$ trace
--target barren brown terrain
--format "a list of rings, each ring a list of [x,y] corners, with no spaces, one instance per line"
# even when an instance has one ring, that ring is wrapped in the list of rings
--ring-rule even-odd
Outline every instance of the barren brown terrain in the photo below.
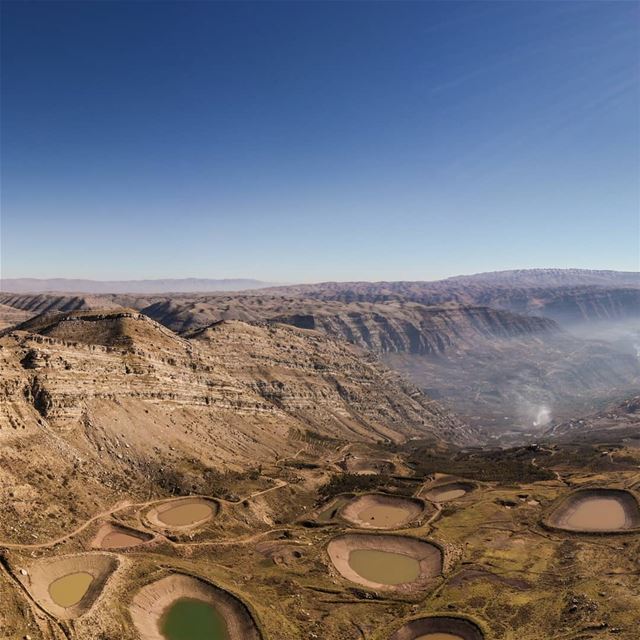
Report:
[[[0,338],[0,494],[3,506],[0,531],[0,637],[15,640],[132,640],[157,637],[164,610],[180,598],[197,598],[225,612],[231,638],[353,640],[414,639],[415,633],[453,633],[476,640],[637,639],[640,590],[638,520],[640,452],[637,398],[627,392],[637,375],[629,355],[611,342],[574,336],[552,319],[458,302],[430,305],[409,300],[359,301],[323,300],[259,292],[162,299],[145,296],[2,296],[16,312]],[[538,389],[581,388],[596,412],[573,413],[576,399],[567,399],[569,419],[540,427],[511,448],[491,448],[491,434],[509,429],[491,420],[499,413],[483,395],[499,388],[504,406],[514,406],[509,389],[532,398],[532,380]],[[62,607],[51,586],[76,576],[91,583],[77,603]],[[594,530],[578,526],[603,499],[612,522],[594,521]],[[451,405],[470,407],[461,417],[425,393],[428,387]],[[419,366],[422,390],[400,374]]]
[[[596,411],[615,399],[632,395],[640,384],[640,361],[636,355],[640,337],[635,329],[640,321],[640,286],[635,274],[570,270],[536,270],[464,277],[429,283],[331,283],[283,287],[235,293],[155,295],[0,295],[0,303],[29,314],[123,306],[134,308],[185,338],[218,322],[231,319],[251,323],[285,324],[321,333],[370,353],[479,429],[499,435],[529,431],[542,409],[549,409],[557,422]]]

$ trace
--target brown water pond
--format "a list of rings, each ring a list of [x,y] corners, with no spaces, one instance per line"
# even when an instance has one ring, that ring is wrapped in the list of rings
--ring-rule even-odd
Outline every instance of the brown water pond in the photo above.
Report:
[[[465,618],[449,616],[435,616],[426,618],[420,618],[407,623],[392,635],[388,640],[483,640],[484,636],[479,627],[473,622]]]
[[[383,528],[391,528],[399,526],[405,523],[407,519],[411,514],[406,511],[403,507],[398,507],[386,505],[378,505],[367,508],[361,510],[358,515],[361,520],[375,526]]]
[[[94,579],[92,574],[85,572],[77,572],[60,577],[53,581],[49,586],[49,593],[54,603],[63,608],[69,608],[79,603],[85,595]]]
[[[404,591],[411,591],[424,588],[430,583],[432,578],[440,574],[442,570],[443,557],[441,549],[434,544],[414,537],[394,535],[368,534],[345,534],[330,541],[327,547],[327,552],[333,565],[343,577],[358,584],[377,589],[392,589]]]
[[[103,538],[101,546],[104,549],[115,549],[136,546],[143,543],[144,539],[132,534],[115,531],[108,534]]]
[[[350,552],[348,562],[352,569],[359,575],[369,581],[389,585],[393,585],[414,582],[420,574],[420,563],[414,558],[400,553],[366,549],[357,549]]]
[[[92,548],[99,548],[107,550],[131,548],[142,544],[151,540],[153,536],[130,528],[111,523],[107,523],[99,529],[91,544]]]
[[[359,527],[367,528],[390,529],[403,527],[420,516],[425,507],[422,501],[412,498],[383,494],[372,493],[358,496],[345,505],[341,511],[342,518]]]
[[[120,560],[114,555],[97,552],[50,557],[37,560],[28,566],[25,587],[29,589],[35,601],[50,613],[63,620],[70,620],[86,613],[93,605],[113,572],[117,569]],[[0,601],[0,616],[2,611],[2,605]]]
[[[567,518],[566,524],[573,528],[588,530],[596,530],[619,529],[624,527],[626,520],[626,516],[624,507],[616,498],[610,497],[604,497],[600,498],[594,497],[583,501]]]
[[[214,501],[197,498],[192,498],[164,503],[153,509],[148,514],[148,518],[153,523],[165,527],[191,527],[205,522],[213,518],[217,511],[217,505]]]
[[[574,531],[592,532],[623,531],[640,527],[640,508],[636,499],[631,493],[623,490],[598,488],[580,490],[571,494],[559,503],[547,520],[550,524],[559,528]]]
[[[426,495],[428,499],[434,502],[445,502],[460,499],[475,488],[473,484],[465,482],[453,482],[430,488]]]

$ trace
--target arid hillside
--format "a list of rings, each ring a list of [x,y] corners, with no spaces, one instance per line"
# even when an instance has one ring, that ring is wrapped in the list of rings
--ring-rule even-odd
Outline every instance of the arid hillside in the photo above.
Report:
[[[586,339],[562,328],[550,318],[513,312],[498,308],[450,303],[429,306],[405,300],[381,302],[349,302],[268,296],[238,296],[222,298],[205,297],[157,302],[143,309],[144,313],[186,335],[202,323],[232,318],[290,324],[298,327],[317,331],[371,351],[389,367],[400,372],[427,393],[444,401],[467,419],[497,434],[514,428],[520,430],[540,427],[538,413],[547,412],[550,420],[587,413],[616,397],[629,393],[640,384],[640,363],[625,328],[624,339]],[[610,327],[613,323],[591,322],[587,328]]]
[[[19,296],[4,293],[0,302],[23,313],[124,306],[134,308],[185,338],[215,323],[232,320],[253,323],[286,324],[318,332],[369,351],[432,396],[438,398],[469,421],[495,434],[538,428],[548,420],[560,420],[598,410],[612,400],[633,392],[640,383],[640,363],[636,351],[637,337],[631,330],[640,307],[640,289],[635,287],[635,274],[570,270],[537,270],[462,277],[433,283],[331,283],[228,294],[123,295],[93,296]]]
[[[32,314],[29,312],[5,305],[0,304],[0,330],[16,325],[28,319]]]
[[[601,411],[588,415],[568,420],[549,429],[545,436],[554,442],[571,443],[601,443],[608,444],[615,448],[625,445],[630,446],[640,446],[640,396],[636,395],[611,404]]]
[[[640,317],[640,287],[636,285],[568,285],[556,286],[522,285],[467,281],[458,282],[441,281],[437,282],[347,283],[328,283],[264,290],[278,294],[323,300],[336,300],[348,303],[357,302],[375,302],[410,301],[430,306],[452,303],[468,306],[487,306],[517,313],[544,316],[562,323],[590,322]]]
[[[207,471],[240,471],[292,455],[312,442],[401,442],[410,437],[430,438],[436,448],[442,442],[473,442],[473,433],[456,418],[372,360],[354,352],[348,346],[318,334],[289,327],[223,322],[184,339],[134,310],[72,312],[35,318],[1,338],[0,437],[0,496],[19,515],[39,509],[43,517],[49,517],[51,499],[76,493],[78,499],[70,514],[94,511],[116,487],[126,487],[129,492],[149,491],[174,475],[176,484],[200,484]],[[0,526],[8,528],[14,519],[3,519]]]
[[[0,637],[52,640],[136,640],[159,609],[146,607],[170,580],[184,585],[178,596],[234,597],[250,628],[266,640],[395,638],[422,616],[420,634],[444,611],[449,633],[465,621],[476,637],[499,640],[574,637],[576,630],[605,630],[624,640],[636,640],[634,606],[637,599],[638,503],[637,399],[545,431],[544,401],[566,399],[566,406],[587,406],[637,380],[638,359],[616,343],[576,337],[550,319],[482,306],[451,303],[427,306],[413,301],[349,302],[272,295],[224,295],[216,296],[37,296],[19,299],[22,314],[46,309],[0,336],[0,498],[5,506],[0,524]],[[343,555],[348,550],[408,551],[419,559],[418,578],[396,588],[360,577]],[[604,495],[622,509],[623,522],[601,522],[597,535],[565,529],[572,505]],[[63,608],[52,599],[53,586],[70,572],[88,571],[95,581],[77,607]],[[433,396],[404,381],[380,361],[407,373],[483,427],[495,425],[496,447],[482,448],[489,438],[443,408]],[[403,511],[403,521],[377,533],[368,508],[383,502]],[[527,443],[507,448],[518,420],[526,427],[539,420],[536,435],[513,434]],[[181,525],[167,514],[203,508],[207,515]],[[510,406],[523,407],[524,416],[503,417]]]

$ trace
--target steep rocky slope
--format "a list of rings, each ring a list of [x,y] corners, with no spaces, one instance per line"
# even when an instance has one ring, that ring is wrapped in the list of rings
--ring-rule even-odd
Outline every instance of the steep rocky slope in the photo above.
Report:
[[[20,323],[28,319],[31,315],[30,313],[7,305],[0,304],[0,330]]]
[[[190,340],[182,338],[138,312],[124,309],[113,311],[73,312],[56,316],[43,316],[27,321],[2,340],[21,353],[21,366],[46,400],[43,417],[76,418],[90,400],[103,399],[167,400],[192,407],[226,408],[279,414],[283,410],[291,414],[312,405],[321,413],[324,427],[340,437],[344,419],[362,420],[351,406],[355,400],[365,408],[373,406],[368,394],[375,392],[378,420],[369,410],[372,429],[383,429],[393,440],[425,430],[426,414],[433,405],[390,373],[379,368],[375,361],[354,352],[347,346],[316,333],[280,326],[252,326],[238,322],[219,323],[194,334]],[[379,437],[367,432],[367,420],[363,420],[360,428],[364,437]],[[331,415],[339,416],[330,430]],[[432,432],[436,434],[441,426],[434,423]]]
[[[472,281],[468,283],[464,281],[441,282],[346,283],[327,283],[269,290],[274,293],[317,299],[322,301],[335,300],[346,303],[361,302],[385,303],[393,301],[411,301],[430,306],[452,303],[468,306],[487,306],[523,314],[531,314],[548,317],[562,323],[588,322],[609,319],[640,318],[640,286],[631,285],[619,286],[583,285],[557,286],[512,286]]]
[[[564,331],[551,319],[493,308],[450,303],[429,306],[409,301],[395,300],[384,302],[349,302],[260,295],[261,296],[205,297],[158,302],[143,309],[163,323],[187,331],[207,321],[235,317],[251,320],[264,319],[316,330],[373,351],[390,367],[403,373],[430,394],[444,401],[475,424],[486,426],[497,432],[512,428],[527,429],[540,422],[537,415],[544,410],[552,418],[584,413],[640,384],[640,362],[627,343],[585,339]],[[577,309],[579,298],[568,298]],[[587,314],[595,318],[596,311]]]
[[[383,302],[349,302],[260,293],[252,294],[159,297],[149,296],[106,296],[109,305],[126,304],[141,309],[144,314],[187,337],[216,322],[232,320],[255,322],[282,323],[320,332],[375,353],[390,367],[404,374],[429,394],[440,399],[473,423],[500,432],[513,427],[524,429],[541,425],[537,415],[542,411],[558,419],[595,410],[603,403],[629,392],[640,384],[640,364],[634,346],[634,336],[626,329],[621,339],[609,340],[611,321],[571,324],[571,333],[564,332],[552,319],[485,306],[463,305],[452,302],[430,306],[409,300],[393,299]],[[574,289],[560,305],[565,311],[570,307],[590,318],[606,316],[605,312],[595,307],[594,291],[591,287],[583,300]],[[21,297],[20,305],[48,308],[95,304],[106,298],[37,297],[30,305]],[[539,306],[540,296],[530,297],[531,292],[509,289],[510,304],[528,307]],[[611,291],[598,289],[608,308],[615,308],[615,297]],[[72,313],[55,331],[61,338],[73,319]],[[623,315],[634,306],[626,304],[613,315]],[[491,302],[504,291],[491,287]],[[587,328],[599,328],[600,334],[584,333]],[[37,324],[46,323],[46,316],[38,319]],[[50,330],[43,325],[40,330],[46,334]],[[623,326],[634,320],[626,318]],[[574,336],[580,326],[582,334]]]
[[[185,299],[157,302],[141,309],[144,313],[176,331],[183,333],[223,320],[263,321],[288,324],[301,328],[319,330],[328,335],[377,352],[439,353],[463,343],[469,343],[478,338],[502,338],[533,334],[553,333],[560,330],[554,322],[543,318],[523,316],[485,307],[467,307],[455,304],[428,307],[422,304],[402,301],[383,303],[324,301],[278,296],[236,296],[232,297],[201,297],[194,300]]]
[[[635,395],[609,405],[602,410],[595,413],[578,418],[575,417],[559,424],[555,425],[545,433],[545,437],[555,442],[574,443],[578,442],[603,443],[614,445],[623,445],[636,446],[640,445],[640,395]]]
[[[312,301],[326,303],[416,303],[428,306],[438,306],[453,303],[464,306],[484,306],[521,314],[549,317],[565,325],[640,318],[640,274],[633,272],[597,271],[574,269],[533,269],[497,272],[455,277],[437,281],[357,282],[328,282],[315,284],[283,286],[232,294],[154,293],[91,295],[23,295],[0,292],[0,303],[32,313],[57,310],[62,311],[112,306],[125,306],[143,310],[150,316],[177,331],[200,327],[220,319],[258,319],[279,313],[297,313],[286,308],[294,301],[309,306]]]
[[[41,294],[22,294],[2,292],[0,296],[0,304],[24,311],[34,315],[45,313],[61,312],[86,309],[116,307],[109,297],[101,298],[88,295],[63,295]]]
[[[304,328],[317,329],[329,335],[372,350],[380,354],[393,353],[404,353],[424,355],[435,355],[470,347],[480,340],[488,340],[552,334],[560,330],[553,321],[542,318],[528,317],[484,307],[474,307],[452,304],[440,306],[429,306],[413,303],[394,303],[371,305],[360,304],[346,305],[345,309],[332,312],[331,308],[321,307],[316,311],[275,316],[271,320]]]
[[[230,321],[203,330],[187,341],[135,311],[102,310],[36,318],[0,338],[0,499],[8,504],[8,497],[16,514],[35,510],[45,518],[57,514],[56,499],[68,501],[70,493],[78,497],[68,516],[95,512],[120,487],[138,494],[166,481],[168,471],[200,482],[207,470],[243,469],[292,454],[315,443],[335,447],[346,441],[401,441],[408,437],[430,438],[436,447],[445,441],[462,443],[473,441],[473,433],[452,415],[370,359],[362,358],[347,346],[318,334],[282,326],[255,326]]]

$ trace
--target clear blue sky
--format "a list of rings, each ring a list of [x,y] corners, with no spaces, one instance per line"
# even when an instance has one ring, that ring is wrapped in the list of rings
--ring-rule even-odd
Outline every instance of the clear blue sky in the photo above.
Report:
[[[255,277],[278,282],[363,279],[423,279],[495,269],[535,267],[639,268],[640,61],[640,4],[633,2],[293,2],[53,2],[2,2],[2,276],[118,278],[159,277]]]

